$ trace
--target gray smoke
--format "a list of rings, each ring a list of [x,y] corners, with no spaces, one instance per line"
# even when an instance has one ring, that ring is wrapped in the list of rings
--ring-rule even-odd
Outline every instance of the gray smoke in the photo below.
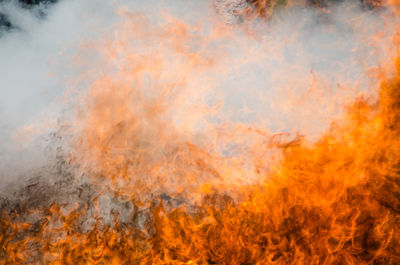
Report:
[[[60,126],[66,117],[72,117],[74,97],[85,91],[87,85],[110,68],[98,64],[101,56],[82,47],[94,42],[96,47],[101,47],[104,36],[112,36],[115,26],[122,22],[121,13],[139,14],[148,18],[151,24],[162,27],[164,15],[177,18],[191,27],[195,25],[203,27],[199,35],[204,37],[217,25],[224,21],[229,35],[215,40],[205,48],[224,54],[216,60],[216,66],[205,71],[202,76],[210,89],[204,97],[212,104],[220,100],[224,101],[221,111],[209,121],[217,124],[223,120],[264,127],[273,132],[301,133],[315,140],[342,111],[344,106],[360,94],[374,95],[375,78],[365,76],[374,67],[384,63],[391,50],[391,38],[396,22],[388,20],[389,11],[364,9],[358,2],[337,4],[324,11],[299,5],[276,11],[270,20],[254,19],[236,19],[243,8],[250,8],[249,2],[241,1],[120,1],[115,2],[87,0],[71,0],[49,5],[41,5],[28,9],[13,1],[0,2],[0,12],[12,26],[2,27],[0,41],[0,188],[11,182],[23,182],[33,174],[56,166],[65,143],[56,136],[63,130]],[[82,73],[87,74],[88,79],[82,82]]]

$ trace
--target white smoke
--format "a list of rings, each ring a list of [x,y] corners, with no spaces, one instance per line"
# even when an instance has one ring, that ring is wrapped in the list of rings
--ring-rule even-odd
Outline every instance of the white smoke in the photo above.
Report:
[[[353,3],[345,3],[324,11],[296,6],[276,12],[270,21],[254,20],[231,24],[233,18],[229,17],[224,31],[226,35],[211,41],[205,48],[211,54],[218,54],[215,66],[205,70],[196,82],[186,84],[193,91],[201,80],[207,83],[208,93],[202,96],[212,104],[222,99],[224,103],[219,114],[210,121],[217,123],[225,120],[263,126],[273,132],[301,133],[313,138],[325,130],[331,121],[340,114],[344,106],[361,93],[373,96],[375,80],[371,77],[366,77],[366,73],[390,56],[392,35],[395,23],[389,11],[366,10]],[[122,21],[121,13],[138,14],[147,18],[154,27],[163,27],[165,16],[177,18],[194,31],[201,29],[196,34],[204,38],[226,19],[222,8],[240,8],[248,6],[242,2],[217,1],[217,13],[214,1],[116,1],[73,0],[60,2],[48,7],[40,6],[28,11],[13,1],[0,2],[0,12],[6,15],[13,27],[0,35],[0,182],[13,181],[27,171],[50,163],[48,155],[49,133],[57,131],[59,122],[70,110],[71,99],[65,101],[66,93],[72,91],[72,97],[85,90],[85,85],[109,69],[108,65],[98,65],[102,61],[94,50],[92,55],[85,45],[101,47],[103,39],[112,39],[115,27]],[[81,83],[82,73],[87,74],[88,79]],[[192,50],[199,49],[194,41]],[[145,45],[159,45],[151,42]],[[141,42],[132,37],[132,41]]]

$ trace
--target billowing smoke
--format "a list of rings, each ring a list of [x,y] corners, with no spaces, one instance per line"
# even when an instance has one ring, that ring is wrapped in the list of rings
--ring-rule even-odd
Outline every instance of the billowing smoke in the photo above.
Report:
[[[115,30],[124,18],[123,13],[138,14],[148,19],[150,25],[162,27],[168,24],[166,17],[176,17],[200,38],[206,39],[215,26],[221,26],[221,21],[226,22],[225,36],[210,38],[207,44],[193,41],[188,48],[197,53],[202,48],[214,60],[213,66],[199,74],[195,68],[192,72],[198,80],[184,84],[194,91],[198,82],[205,82],[208,90],[200,96],[211,104],[223,102],[221,109],[211,122],[219,122],[223,119],[236,122],[261,125],[274,133],[280,132],[297,133],[317,137],[343,109],[346,104],[361,93],[368,94],[375,93],[372,88],[375,83],[371,71],[389,57],[394,22],[389,23],[387,10],[367,9],[357,2],[333,4],[329,1],[324,10],[318,9],[318,5],[307,7],[296,3],[290,8],[274,8],[274,15],[267,21],[259,18],[246,19],[245,15],[258,7],[253,3],[242,1],[191,2],[175,1],[170,3],[121,1],[114,3],[71,1],[62,1],[56,4],[43,3],[29,8],[15,1],[2,1],[0,10],[3,18],[0,43],[2,83],[1,112],[1,160],[2,182],[20,174],[20,170],[48,163],[49,134],[59,131],[60,121],[72,109],[71,91],[85,91],[85,85],[109,69],[109,65],[99,65],[99,54],[84,47],[95,41],[100,49],[102,39],[113,41]],[[141,45],[155,48],[158,41],[142,43],[131,36],[139,45],[133,49],[142,49]],[[87,80],[80,83],[83,73],[87,74]],[[365,79],[366,73],[372,78]],[[195,45],[207,45],[201,48]]]
[[[312,145],[344,118],[348,106],[358,98],[377,100],[377,92],[383,75],[390,76],[395,50],[393,39],[399,21],[391,9],[373,1],[260,1],[228,0],[204,1],[115,1],[71,0],[30,6],[14,1],[0,2],[0,71],[1,75],[0,120],[0,188],[3,192],[0,202],[0,211],[27,211],[34,209],[53,209],[54,203],[70,210],[77,205],[86,210],[77,227],[85,234],[99,218],[108,226],[116,215],[124,222],[128,222],[136,209],[132,198],[145,201],[158,196],[172,208],[185,204],[196,205],[207,193],[221,191],[234,200],[241,200],[240,187],[264,182],[281,161],[282,155],[277,149],[303,142]],[[25,213],[18,221],[39,222],[41,218]],[[135,215],[138,228],[145,229],[145,218]],[[145,209],[142,216],[151,215]]]

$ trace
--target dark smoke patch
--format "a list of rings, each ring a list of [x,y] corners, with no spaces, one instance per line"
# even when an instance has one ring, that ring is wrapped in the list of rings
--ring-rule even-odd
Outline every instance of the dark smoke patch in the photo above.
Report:
[[[12,29],[13,27],[8,18],[5,14],[1,14],[0,12],[0,37],[2,33],[2,32],[6,32]]]
[[[37,17],[44,19],[46,16],[46,9],[52,5],[57,3],[59,1],[57,0],[19,0],[15,2],[22,8],[30,10],[34,9],[36,7],[40,7],[40,9],[36,10],[35,13]],[[9,14],[3,13],[2,13],[0,9],[0,36],[12,30],[18,30],[18,27],[15,25],[13,25],[9,18]],[[6,3],[10,3],[10,1],[6,0],[1,0],[0,5]]]
[[[267,20],[271,18],[275,13],[287,7],[290,3],[286,0],[215,0],[215,5],[218,12],[226,19],[227,23],[235,24],[240,23],[249,18],[261,18]],[[340,0],[307,0],[305,4],[309,8],[325,11],[331,8],[347,2],[347,4],[350,2],[356,6],[360,6],[363,8],[372,10],[381,8],[384,3],[382,0],[352,0],[348,1]]]

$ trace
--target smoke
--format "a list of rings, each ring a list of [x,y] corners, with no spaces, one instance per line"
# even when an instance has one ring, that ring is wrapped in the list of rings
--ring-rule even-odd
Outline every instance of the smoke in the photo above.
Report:
[[[0,5],[0,11],[7,20],[9,27],[4,27],[0,35],[0,61],[1,83],[0,112],[0,174],[2,183],[14,180],[22,175],[33,175],[32,170],[40,168],[50,163],[54,163],[54,143],[51,134],[57,131],[57,122],[62,111],[69,107],[62,105],[63,94],[68,88],[80,69],[74,65],[74,57],[83,40],[92,35],[95,29],[89,24],[96,23],[96,16],[92,16],[90,22],[88,18],[91,9],[95,9],[95,2],[75,1],[61,2],[53,6],[38,5],[28,9],[15,1],[2,1]]]
[[[195,137],[206,133],[209,124],[217,126],[226,122],[265,129],[271,133],[302,134],[312,140],[325,131],[333,120],[338,118],[347,104],[360,95],[375,96],[376,79],[373,74],[375,68],[386,64],[392,50],[391,40],[396,24],[389,10],[375,10],[365,9],[355,2],[338,4],[324,10],[296,5],[275,11],[270,20],[235,18],[239,11],[250,6],[246,2],[220,1],[120,1],[114,2],[73,0],[60,2],[50,6],[38,6],[28,10],[13,1],[0,2],[0,12],[10,21],[11,27],[2,29],[0,40],[0,73],[1,87],[0,108],[0,187],[7,182],[30,177],[32,170],[50,166],[56,161],[58,146],[68,151],[70,142],[59,140],[54,135],[69,135],[80,131],[73,129],[64,134],[64,128],[73,126],[76,118],[76,106],[84,106],[89,87],[99,78],[123,71],[136,60],[151,63],[151,59],[162,59],[163,63],[155,70],[151,67],[149,76],[142,76],[144,95],[151,98],[158,92],[151,87],[159,86],[162,81],[174,82],[180,86],[176,100],[172,100],[168,117],[177,127],[185,125]],[[205,106],[216,111],[205,114],[193,106]],[[189,68],[182,53],[195,56]],[[127,51],[115,48],[120,44],[129,46]],[[105,54],[108,49],[118,53],[114,56]],[[120,79],[118,85],[133,81]],[[172,25],[177,26],[171,31],[167,30]],[[187,118],[190,109],[193,117]],[[163,58],[151,57],[165,54]],[[158,71],[157,81],[153,74]]]

